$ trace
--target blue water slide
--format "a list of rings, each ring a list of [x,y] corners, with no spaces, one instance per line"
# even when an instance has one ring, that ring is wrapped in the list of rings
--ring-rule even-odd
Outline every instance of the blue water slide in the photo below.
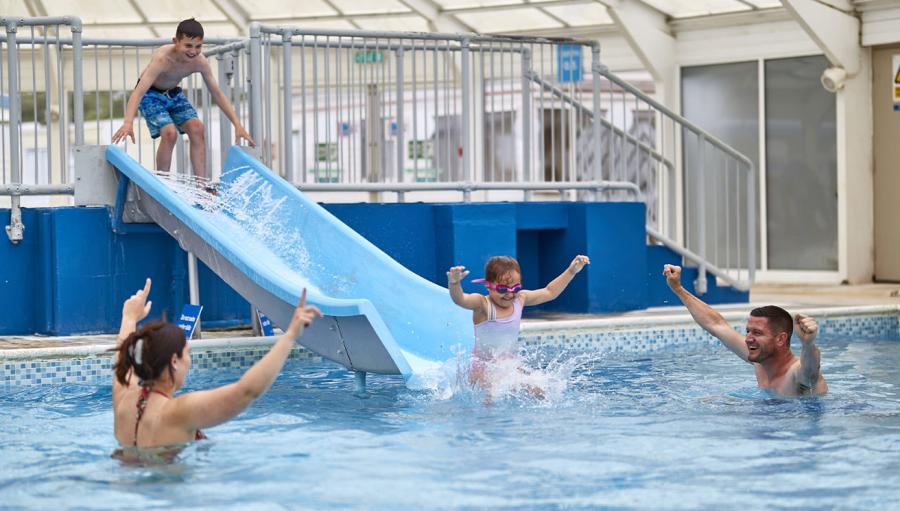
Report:
[[[120,204],[128,194],[128,204],[135,205],[252,304],[269,316],[276,325],[286,328],[303,289],[307,289],[307,301],[318,306],[326,317],[313,323],[298,341],[315,353],[357,371],[402,375],[407,379],[470,349],[473,341],[470,313],[453,304],[446,289],[412,273],[236,145],[230,149],[223,170],[217,199],[197,202],[147,169],[115,146],[108,146],[107,159],[133,187],[120,180]]]

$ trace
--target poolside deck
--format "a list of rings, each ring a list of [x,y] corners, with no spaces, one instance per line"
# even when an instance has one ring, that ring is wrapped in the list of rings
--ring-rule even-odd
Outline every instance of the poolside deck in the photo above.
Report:
[[[836,312],[870,306],[895,307],[900,309],[900,283],[874,283],[859,285],[837,285],[759,284],[752,287],[750,304],[732,304],[715,306],[719,310],[730,315],[744,313],[755,305],[774,304],[784,307],[790,311],[832,311]],[[602,320],[611,324],[620,324],[630,322],[641,323],[657,319],[672,323],[692,323],[691,318],[681,304],[623,313],[599,314],[543,313],[524,320],[527,329],[551,329],[554,323],[569,324],[574,321],[588,321],[592,323]],[[114,334],[58,337],[36,336],[12,336],[0,337],[0,359],[13,355],[13,351],[39,349],[113,346],[115,339]],[[215,330],[204,332],[202,344],[224,344],[257,340],[261,343],[267,343],[262,339],[254,338],[251,329],[235,329],[231,330]],[[21,351],[13,356],[22,356]]]

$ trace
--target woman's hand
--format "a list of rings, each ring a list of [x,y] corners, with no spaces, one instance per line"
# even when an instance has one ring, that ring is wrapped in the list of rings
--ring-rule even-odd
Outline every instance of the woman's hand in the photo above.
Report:
[[[147,301],[151,286],[151,279],[147,277],[144,288],[139,290],[134,294],[124,301],[122,313],[123,320],[129,320],[136,323],[142,320],[149,314],[152,305],[152,301]]]
[[[301,335],[306,327],[310,325],[316,317],[322,317],[321,311],[314,305],[306,306],[306,288],[304,288],[301,297],[300,302],[295,310],[287,330],[285,333],[295,339]]]

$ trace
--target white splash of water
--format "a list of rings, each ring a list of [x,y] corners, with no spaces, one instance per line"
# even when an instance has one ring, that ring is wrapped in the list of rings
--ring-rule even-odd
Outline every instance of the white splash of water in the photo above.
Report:
[[[440,362],[425,360],[404,351],[404,355],[413,370],[413,375],[407,382],[407,388],[428,392],[433,399],[446,400],[456,397],[469,398],[481,395],[486,403],[508,401],[525,401],[547,405],[554,405],[564,401],[567,390],[573,382],[573,374],[580,365],[596,359],[596,354],[566,352],[560,352],[548,358],[545,351],[530,353],[526,352],[481,363],[484,376],[483,383],[476,382],[471,378],[472,362],[468,353],[462,352],[447,360]]]
[[[263,259],[275,259],[294,272],[305,275],[312,264],[312,258],[295,219],[288,217],[290,213],[284,208],[288,196],[276,196],[271,184],[246,165],[227,171],[238,174],[233,180],[222,183],[218,186],[206,179],[158,171],[157,176],[173,190],[178,196],[210,217],[214,225],[233,240],[245,247],[252,247],[253,253]]]

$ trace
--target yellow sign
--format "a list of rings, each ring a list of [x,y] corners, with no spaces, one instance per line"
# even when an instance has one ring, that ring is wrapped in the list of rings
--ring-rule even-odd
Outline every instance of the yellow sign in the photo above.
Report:
[[[893,80],[892,86],[893,96],[893,111],[900,111],[900,54],[896,54],[892,56],[892,72],[891,76]]]

